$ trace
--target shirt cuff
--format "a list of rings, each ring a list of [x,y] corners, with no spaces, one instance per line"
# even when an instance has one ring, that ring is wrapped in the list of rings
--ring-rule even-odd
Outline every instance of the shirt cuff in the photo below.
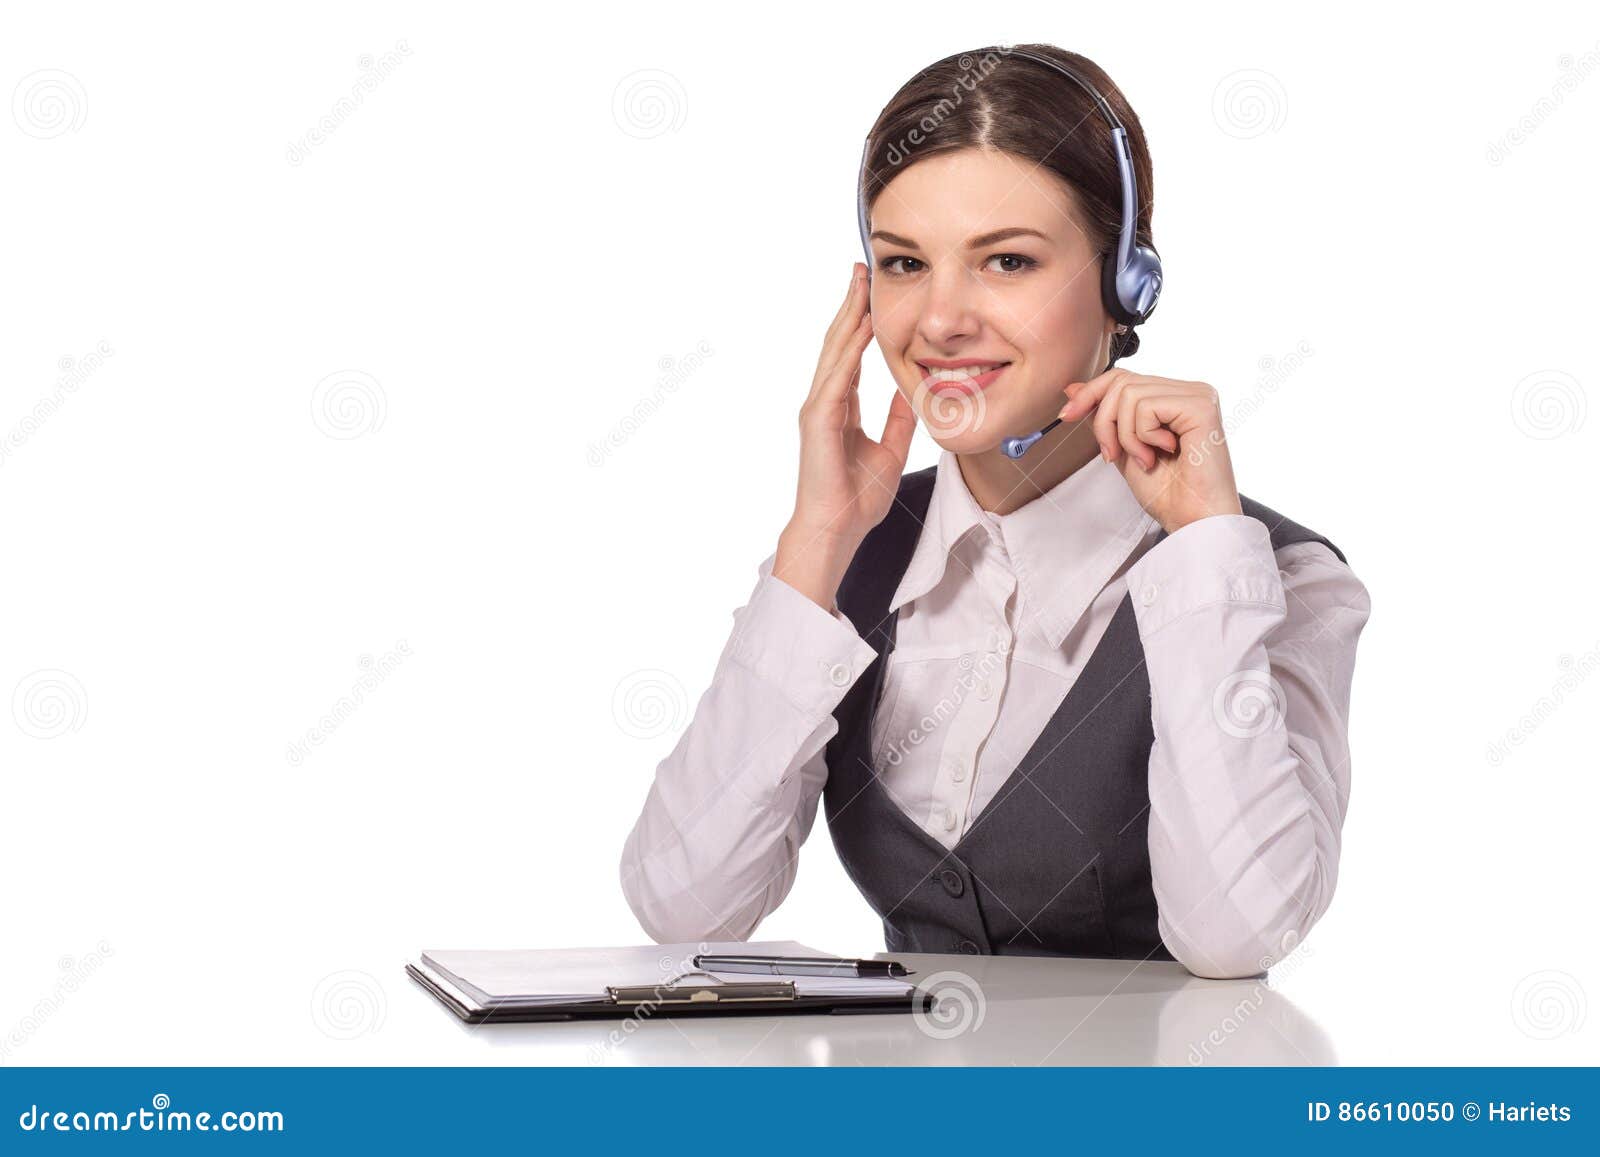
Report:
[[[1126,579],[1141,637],[1147,639],[1166,626],[1201,608],[1217,604],[1266,604],[1286,612],[1286,598],[1268,527],[1257,518],[1242,513],[1203,517],[1169,535],[1144,554],[1127,572]]]
[[[749,604],[743,609],[731,657],[774,688],[795,708],[819,719],[832,712],[862,673],[877,657],[877,650],[860,637],[850,619],[839,610],[830,614],[785,581],[768,574],[762,578]]]

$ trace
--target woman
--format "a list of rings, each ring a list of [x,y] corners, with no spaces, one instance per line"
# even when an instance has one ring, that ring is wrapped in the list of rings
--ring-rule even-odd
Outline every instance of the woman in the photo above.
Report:
[[[859,264],[826,337],[802,419],[796,506],[743,609],[689,728],[660,767],[621,860],[623,890],[646,931],[660,942],[747,938],[788,893],[820,799],[844,867],[884,922],[887,950],[1175,959],[1201,977],[1253,976],[1291,949],[1330,904],[1349,787],[1347,728],[1355,647],[1371,603],[1334,543],[1236,491],[1216,390],[1207,384],[1112,368],[1139,345],[1101,276],[1116,247],[1123,192],[1108,120],[1124,125],[1137,190],[1137,242],[1149,247],[1151,167],[1138,117],[1094,62],[1045,44],[977,50],[930,65],[895,94],[870,133],[861,182],[873,274]],[[861,431],[857,393],[861,353],[875,336],[898,387],[879,442]],[[904,473],[917,420],[942,448],[936,467]],[[1048,428],[1021,458],[1001,451],[1006,440]]]

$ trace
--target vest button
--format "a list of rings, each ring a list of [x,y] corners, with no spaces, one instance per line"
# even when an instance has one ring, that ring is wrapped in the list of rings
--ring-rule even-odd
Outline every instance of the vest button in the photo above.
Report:
[[[959,873],[952,869],[945,869],[940,874],[940,881],[944,888],[951,897],[960,897],[964,891],[964,882]]]
[[[980,950],[978,945],[974,942],[968,939],[962,939],[956,946],[956,950],[961,953],[968,954],[978,954]]]

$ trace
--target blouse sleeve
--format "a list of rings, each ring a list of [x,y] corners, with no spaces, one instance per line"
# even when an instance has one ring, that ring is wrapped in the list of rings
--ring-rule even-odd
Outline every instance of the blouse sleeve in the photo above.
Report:
[[[1348,566],[1320,542],[1294,544],[1274,553],[1266,525],[1243,514],[1206,517],[1181,528],[1148,551],[1126,575],[1148,664],[1154,737],[1149,764],[1149,850],[1161,938],[1176,959],[1197,976],[1219,978],[1258,975],[1294,948],[1328,907],[1334,892],[1350,782],[1348,723],[1356,642],[1371,613],[1367,591]]]
[[[825,746],[838,729],[832,712],[877,655],[841,611],[830,613],[771,573],[775,553],[760,564],[757,583],[747,604],[734,612],[734,627],[688,727],[660,765],[621,856],[622,892],[646,933],[659,943],[748,939],[763,918],[785,899],[795,880],[799,850],[811,830],[826,777]]]

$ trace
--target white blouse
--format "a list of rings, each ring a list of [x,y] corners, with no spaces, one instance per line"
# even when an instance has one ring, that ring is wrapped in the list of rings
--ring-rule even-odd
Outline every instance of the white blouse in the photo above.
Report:
[[[939,843],[953,848],[1021,761],[1088,662],[1119,603],[1131,593],[1153,697],[1149,845],[1159,931],[1172,955],[1198,976],[1257,974],[1304,936],[1332,900],[1349,787],[1348,715],[1356,642],[1371,612],[1367,592],[1350,568],[1321,543],[1299,543],[1273,553],[1267,527],[1250,515],[1213,515],[1155,542],[1160,525],[1143,511],[1115,465],[1097,457],[1041,496],[1007,515],[989,514],[971,497],[952,452],[943,451],[920,540],[889,608],[899,619],[871,736],[874,765],[890,796]],[[642,926],[657,942],[746,939],[788,893],[828,775],[823,750],[838,728],[831,713],[877,655],[841,612],[828,613],[770,573],[776,555],[766,558],[689,726],[661,765],[621,857],[622,889]]]

